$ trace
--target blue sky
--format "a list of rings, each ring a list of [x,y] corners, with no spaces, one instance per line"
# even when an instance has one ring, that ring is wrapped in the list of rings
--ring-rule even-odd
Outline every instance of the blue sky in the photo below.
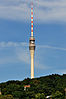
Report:
[[[30,54],[28,44],[29,46],[30,28],[30,4],[31,0],[0,0],[0,82],[2,82],[10,80],[22,80],[28,77],[30,78]],[[66,1],[64,0],[35,0],[34,3],[34,34],[36,41],[35,60],[35,77],[45,76],[46,75],[58,73],[56,74],[66,74]]]

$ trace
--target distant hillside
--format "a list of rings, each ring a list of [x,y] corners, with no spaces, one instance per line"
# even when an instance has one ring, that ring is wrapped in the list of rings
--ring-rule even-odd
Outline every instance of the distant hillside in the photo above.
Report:
[[[5,83],[0,83],[0,87],[1,89],[2,95],[0,95],[0,99],[46,99],[46,97],[53,97],[52,98],[53,99],[64,99],[65,95],[65,91],[64,90],[66,87],[66,74],[60,75],[56,74],[52,74],[52,75],[42,77],[33,79],[30,79],[28,78],[22,81],[9,81]],[[26,84],[27,86],[27,87],[25,86]],[[49,99],[51,99],[49,98],[47,98]]]

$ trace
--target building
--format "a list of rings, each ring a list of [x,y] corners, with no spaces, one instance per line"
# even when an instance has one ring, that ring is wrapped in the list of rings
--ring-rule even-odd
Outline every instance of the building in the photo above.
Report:
[[[29,90],[27,89],[30,88],[30,85],[25,85],[24,87],[24,91],[25,91]]]

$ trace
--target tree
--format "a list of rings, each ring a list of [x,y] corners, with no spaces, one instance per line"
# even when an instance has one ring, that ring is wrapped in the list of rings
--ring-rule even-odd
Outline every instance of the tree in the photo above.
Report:
[[[61,92],[57,91],[52,95],[54,99],[63,99],[63,94]]]
[[[38,93],[35,95],[35,99],[45,99],[45,97],[44,93]]]
[[[0,99],[14,99],[12,95],[3,95],[5,96],[0,96]]]

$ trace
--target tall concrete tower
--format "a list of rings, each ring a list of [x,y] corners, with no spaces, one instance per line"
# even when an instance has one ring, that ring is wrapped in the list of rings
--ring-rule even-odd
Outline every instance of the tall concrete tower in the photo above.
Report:
[[[33,32],[33,1],[31,4],[31,36],[29,40],[29,47],[31,59],[31,79],[34,78],[34,58],[35,46],[35,40]]]

